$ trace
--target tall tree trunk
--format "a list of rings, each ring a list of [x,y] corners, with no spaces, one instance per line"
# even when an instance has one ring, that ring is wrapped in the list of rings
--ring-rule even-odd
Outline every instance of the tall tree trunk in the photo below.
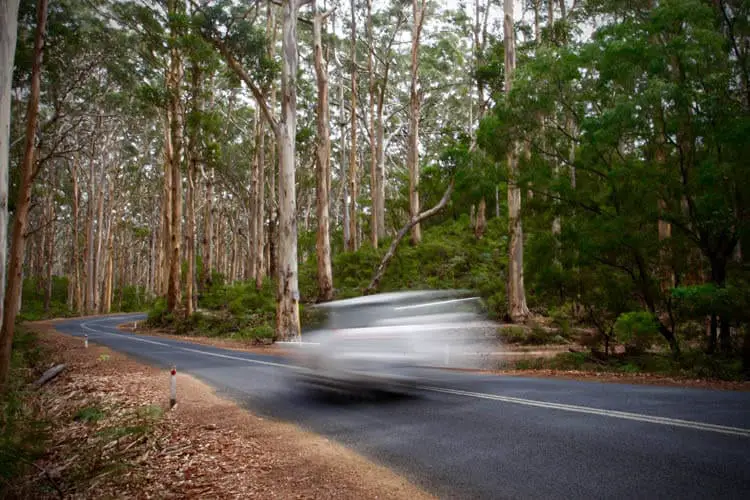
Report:
[[[384,126],[383,107],[383,99],[379,97],[377,108],[376,141],[376,182],[377,194],[375,208],[375,212],[377,220],[377,224],[378,238],[385,238],[385,175]]]
[[[356,5],[355,0],[351,0],[351,44],[350,48],[351,78],[351,110],[350,114],[351,140],[351,145],[349,153],[349,185],[350,189],[349,214],[349,238],[347,242],[347,249],[350,251],[356,251],[358,247],[357,227],[358,227],[357,203],[358,195],[358,181],[357,134],[357,95],[358,91],[357,80],[357,61],[356,38]]]
[[[25,144],[23,158],[20,168],[20,185],[18,190],[10,251],[10,259],[8,267],[8,278],[3,307],[2,328],[0,332],[0,390],[5,387],[10,367],[11,351],[23,277],[22,268],[25,246],[25,234],[31,201],[31,194],[34,180],[38,172],[38,166],[35,162],[35,139],[38,115],[44,40],[47,20],[47,0],[38,0],[31,78],[31,86],[26,117]],[[8,36],[2,33],[2,37]]]
[[[381,239],[385,237],[385,137],[385,128],[384,109],[386,93],[389,79],[391,60],[391,49],[398,29],[398,25],[394,29],[386,50],[382,80],[377,96],[376,145],[376,166],[377,188],[378,192],[376,208],[378,235]]]
[[[376,150],[375,101],[376,94],[375,83],[375,77],[373,65],[373,43],[372,0],[367,0],[367,15],[368,63],[369,104],[368,115],[369,121],[368,126],[368,130],[370,149],[370,177],[371,209],[371,242],[374,248],[378,248],[379,241],[378,212],[380,190],[378,186],[378,179]]]
[[[97,238],[94,256],[94,310],[100,312],[103,271],[100,267],[105,263],[103,257],[103,240],[105,231],[104,209],[106,174],[106,166],[102,162],[100,177],[98,185],[99,189],[97,197],[96,240]]]
[[[170,64],[167,85],[169,90],[170,126],[170,133],[172,145],[171,168],[171,228],[170,235],[171,241],[169,261],[169,276],[167,294],[167,311],[172,312],[179,307],[181,295],[180,279],[181,263],[182,186],[181,177],[182,137],[183,131],[180,104],[180,83],[183,77],[182,58],[176,41],[173,41],[170,51]],[[183,11],[178,0],[168,0],[168,11],[174,16]],[[170,28],[170,33],[173,38],[178,37],[175,21]]]
[[[152,223],[152,227],[149,244],[149,264],[147,286],[149,297],[152,297],[156,295],[156,278],[158,258],[158,239],[159,223]]]
[[[205,189],[204,220],[203,246],[202,253],[202,264],[201,291],[205,293],[211,284],[212,269],[214,264],[213,259],[214,238],[213,233],[213,170],[210,176],[204,173]]]
[[[45,240],[46,246],[44,254],[46,263],[45,288],[44,304],[45,312],[49,313],[50,309],[53,289],[53,272],[55,252],[55,238],[56,228],[55,219],[56,215],[54,198],[58,175],[54,174],[53,176],[51,189],[47,201],[48,204],[46,222],[47,224]]]
[[[215,265],[217,272],[223,275],[225,279],[229,279],[226,272],[225,265],[225,255],[226,251],[225,246],[225,240],[223,232],[223,223],[226,216],[220,207],[217,211],[217,216],[215,219],[215,228],[214,232],[215,244],[215,259],[216,263]]]
[[[260,171],[263,167],[261,164],[261,151],[263,147],[263,122],[261,118],[256,115],[255,120],[255,146],[252,164],[250,184],[250,191],[248,199],[248,231],[249,253],[248,257],[249,279],[256,281],[258,273],[257,267],[258,263],[257,255],[260,249],[259,245],[258,236],[262,231],[257,214],[258,206],[257,201],[259,194],[259,183]]]
[[[300,336],[298,273],[295,169],[296,149],[296,113],[297,97],[296,82],[298,59],[297,36],[297,17],[300,4],[300,0],[284,0],[282,4],[283,14],[282,43],[281,105],[281,115],[279,125],[275,128],[278,146],[279,162],[279,245],[278,282],[276,336],[282,339]]]
[[[276,147],[270,147],[268,153],[270,158],[268,162],[269,170],[269,185],[268,208],[269,219],[268,234],[268,251],[266,257],[268,277],[276,277],[278,273],[278,216],[279,212],[278,207],[278,194],[276,186],[277,173],[277,155],[278,139],[276,135],[275,125],[271,125],[274,136],[277,142]],[[271,33],[268,53],[270,58],[275,57],[276,38],[278,30],[278,24],[269,3],[269,14],[268,16],[271,21]],[[270,83],[269,112],[273,119],[276,107],[277,89],[274,83]],[[273,121],[267,120],[268,124]]]
[[[265,273],[264,264],[265,258],[265,212],[264,208],[265,198],[265,159],[266,157],[265,152],[266,144],[265,139],[266,133],[264,120],[261,120],[260,129],[257,146],[259,150],[258,155],[257,185],[255,202],[255,223],[256,239],[253,246],[254,251],[255,265],[254,263],[256,289],[260,290],[263,285]]]
[[[513,144],[507,154],[507,160],[509,173],[508,190],[509,248],[508,271],[508,288],[507,292],[510,318],[514,321],[524,321],[530,313],[526,302],[523,273],[523,233],[521,221],[521,188],[515,184],[518,174],[517,144]],[[510,94],[512,81],[516,66],[513,0],[504,0],[504,36],[505,58],[505,93]]]
[[[317,145],[316,194],[316,213],[318,226],[316,243],[318,290],[319,300],[327,301],[333,299],[333,284],[331,260],[329,206],[329,199],[331,179],[330,164],[330,142],[328,84],[328,68],[322,45],[322,24],[330,12],[320,14],[316,13],[313,19],[314,62],[316,75],[318,95],[317,106],[317,129],[318,141]],[[317,8],[315,1],[312,9]]]
[[[72,187],[72,249],[71,253],[72,259],[71,265],[72,271],[72,281],[73,285],[71,289],[72,293],[70,298],[71,304],[71,310],[81,314],[83,310],[82,305],[81,275],[80,268],[80,250],[79,245],[80,241],[79,230],[79,207],[80,199],[78,181],[78,154],[74,158],[71,169]]]
[[[95,168],[96,144],[96,139],[92,137],[91,155],[89,162],[89,180],[87,206],[86,237],[86,248],[85,252],[86,268],[86,277],[85,310],[86,314],[91,314],[95,312],[95,291],[96,275],[94,238],[95,204],[96,177]],[[96,130],[101,129],[101,116],[98,116]]]
[[[9,217],[8,212],[8,186],[10,130],[10,121],[12,82],[17,33],[17,25],[19,0],[5,0],[0,3],[0,317],[2,317],[6,283],[7,241]]]
[[[107,240],[107,252],[103,295],[101,311],[106,314],[111,313],[114,280],[114,230],[110,228]],[[121,283],[121,288],[125,283]]]
[[[186,195],[186,252],[187,268],[185,288],[185,314],[188,318],[194,313],[195,305],[195,296],[194,292],[196,256],[195,246],[196,234],[195,187],[199,156],[199,129],[194,120],[189,126],[188,147],[188,165]],[[191,69],[192,110],[194,115],[198,116],[202,110],[201,72],[196,62],[192,64]]]
[[[173,151],[170,127],[172,121],[171,112],[168,107],[165,111],[164,132],[164,161],[163,190],[161,204],[161,210],[162,214],[161,221],[162,228],[160,238],[159,266],[158,275],[158,294],[161,296],[166,296],[168,288],[169,271],[170,267],[172,219],[172,177]]]
[[[407,159],[409,175],[409,213],[412,220],[418,217],[420,209],[419,192],[419,153],[418,149],[421,100],[418,89],[420,39],[423,23],[426,0],[412,0],[413,19],[412,28],[411,53],[410,109],[409,118],[409,131]],[[422,240],[420,223],[415,223],[411,229],[411,244],[419,244]]]
[[[340,182],[342,187],[343,223],[343,230],[344,248],[348,250],[350,247],[351,234],[349,220],[350,216],[349,205],[349,190],[347,177],[347,168],[346,163],[347,159],[346,152],[346,128],[344,98],[344,79],[341,77],[339,88],[339,101],[340,145]],[[341,69],[342,73],[344,69],[342,65]]]

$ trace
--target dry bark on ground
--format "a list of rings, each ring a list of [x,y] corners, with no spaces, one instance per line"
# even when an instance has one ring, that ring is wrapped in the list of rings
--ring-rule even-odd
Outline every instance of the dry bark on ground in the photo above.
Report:
[[[94,344],[84,350],[82,340],[56,333],[50,323],[38,323],[31,327],[39,331],[42,344],[53,353],[53,362],[67,363],[66,371],[39,390],[40,404],[50,425],[51,445],[46,456],[37,463],[35,481],[48,487],[49,497],[90,498],[431,498],[426,494],[386,468],[372,464],[350,451],[321,437],[301,431],[293,426],[264,420],[215,395],[211,388],[187,375],[178,373],[178,403],[172,410],[168,408],[169,374]]]

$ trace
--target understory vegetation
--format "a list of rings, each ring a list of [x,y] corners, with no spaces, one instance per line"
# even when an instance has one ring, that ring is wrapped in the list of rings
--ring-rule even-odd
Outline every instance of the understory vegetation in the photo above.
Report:
[[[0,497],[4,498],[12,493],[11,487],[16,488],[18,477],[24,477],[31,468],[33,463],[45,452],[48,435],[48,430],[43,418],[41,410],[35,403],[30,384],[39,373],[45,356],[38,345],[36,334],[24,328],[19,328],[14,339],[10,381],[4,392],[0,394]]]
[[[24,280],[21,303],[21,309],[18,317],[18,321],[37,321],[46,319],[77,316],[79,314],[70,308],[69,294],[69,280],[65,277],[53,276],[50,285],[41,279],[33,278],[28,278]],[[148,295],[144,288],[133,286],[124,286],[113,291],[114,298],[110,312],[142,312],[153,305],[154,299]]]

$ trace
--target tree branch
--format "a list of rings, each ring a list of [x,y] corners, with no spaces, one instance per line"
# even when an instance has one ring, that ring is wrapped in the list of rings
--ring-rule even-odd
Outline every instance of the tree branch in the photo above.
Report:
[[[455,181],[452,179],[442,198],[439,203],[432,208],[411,219],[398,233],[394,239],[379,265],[373,277],[371,282],[365,291],[366,295],[374,292],[377,288],[381,280],[384,275],[388,265],[394,256],[398,246],[401,241],[410,230],[416,225],[438,213],[449,201],[454,188]]]

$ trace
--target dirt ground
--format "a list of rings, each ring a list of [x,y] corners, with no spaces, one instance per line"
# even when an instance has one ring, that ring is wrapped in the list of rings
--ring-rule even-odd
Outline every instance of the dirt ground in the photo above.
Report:
[[[81,340],[56,333],[51,322],[39,322],[27,325],[39,333],[42,346],[49,352],[52,364],[64,363],[68,366],[59,376],[39,389],[39,401],[51,430],[51,446],[46,456],[34,465],[40,473],[32,480],[45,486],[50,497],[85,498],[161,498],[402,499],[433,498],[392,471],[368,461],[344,447],[290,425],[265,420],[216,395],[211,388],[186,374],[177,374],[177,406],[169,408],[169,373],[137,362],[123,355],[92,343],[85,349]]]

